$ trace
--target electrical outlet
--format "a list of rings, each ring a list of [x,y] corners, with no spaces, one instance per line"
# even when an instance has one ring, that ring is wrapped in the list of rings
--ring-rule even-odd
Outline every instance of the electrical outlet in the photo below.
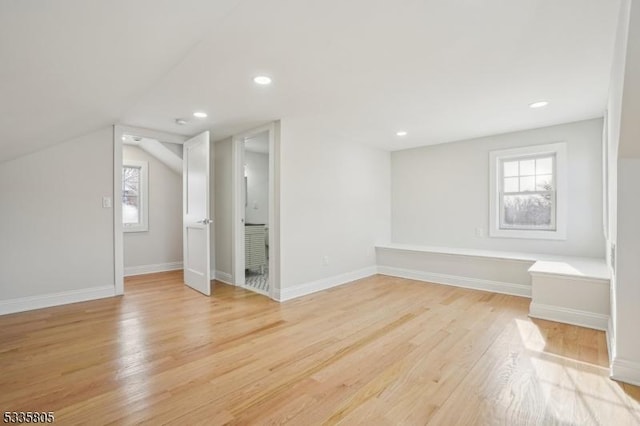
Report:
[[[102,207],[105,208],[111,208],[112,206],[112,201],[111,197],[107,196],[103,196],[105,197],[102,197]]]
[[[475,228],[475,235],[478,237],[484,237],[484,229],[480,227],[476,227],[478,228]]]
[[[322,261],[324,266],[328,266],[329,264],[329,257],[325,255],[324,257],[323,255]]]

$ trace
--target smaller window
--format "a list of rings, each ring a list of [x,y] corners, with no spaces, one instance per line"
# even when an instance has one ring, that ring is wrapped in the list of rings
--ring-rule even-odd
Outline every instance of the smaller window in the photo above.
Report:
[[[124,232],[141,232],[148,231],[148,166],[146,162],[126,160],[123,161],[122,178],[122,204],[123,226]]]
[[[490,152],[491,178],[491,212],[490,236],[495,237],[554,239],[564,239],[566,235],[566,147],[564,143],[550,144]]]

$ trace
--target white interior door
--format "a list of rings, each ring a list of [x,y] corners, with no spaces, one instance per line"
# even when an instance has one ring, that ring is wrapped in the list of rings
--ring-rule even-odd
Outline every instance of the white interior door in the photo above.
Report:
[[[194,137],[184,143],[183,158],[183,248],[184,280],[185,284],[206,295],[211,295],[210,258],[211,248],[210,227],[212,227],[210,216],[210,151],[209,132],[207,131]]]

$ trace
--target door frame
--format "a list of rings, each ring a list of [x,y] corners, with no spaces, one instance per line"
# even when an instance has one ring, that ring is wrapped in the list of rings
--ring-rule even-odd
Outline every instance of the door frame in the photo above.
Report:
[[[117,124],[113,126],[113,162],[114,166],[113,171],[113,198],[112,202],[114,218],[114,286],[116,295],[120,295],[124,294],[124,241],[122,217],[122,207],[121,203],[122,195],[123,140],[123,135],[127,134],[160,140],[164,142],[183,144],[189,137],[154,130]]]
[[[269,193],[268,197],[269,201],[269,247],[268,252],[269,258],[268,262],[269,272],[269,289],[268,296],[275,300],[280,300],[280,162],[280,121],[275,121],[259,127],[234,135],[232,139],[232,184],[233,188],[232,205],[233,228],[232,235],[232,276],[234,285],[244,287],[244,267],[245,263],[244,238],[245,203],[244,190],[244,144],[245,139],[267,131],[269,140]]]

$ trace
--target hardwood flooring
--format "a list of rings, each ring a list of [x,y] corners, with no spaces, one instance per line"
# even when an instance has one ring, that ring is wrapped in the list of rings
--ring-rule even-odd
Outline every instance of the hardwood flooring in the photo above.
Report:
[[[210,299],[183,286],[180,271],[135,277],[125,281],[126,296],[0,317],[0,407],[4,411],[54,411],[58,424],[280,424],[307,425],[320,424],[547,425],[640,425],[640,388],[608,380],[606,343],[603,332],[527,318],[529,299],[378,276],[281,304],[260,295],[217,283]]]

